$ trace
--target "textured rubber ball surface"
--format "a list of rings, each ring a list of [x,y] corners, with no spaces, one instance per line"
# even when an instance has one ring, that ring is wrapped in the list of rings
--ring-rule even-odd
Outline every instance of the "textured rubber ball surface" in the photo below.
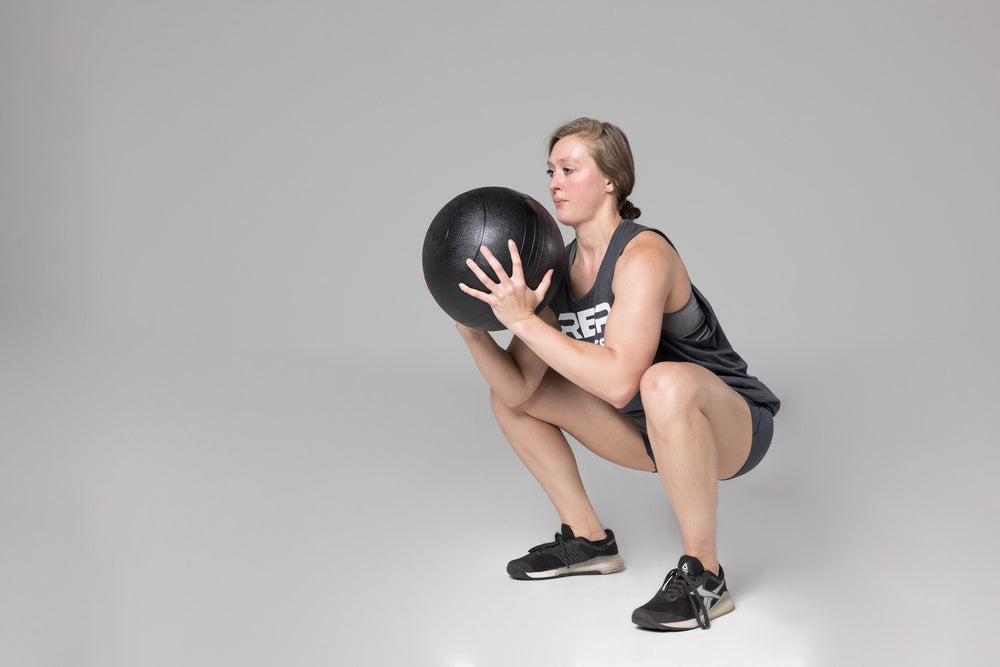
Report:
[[[483,289],[481,283],[464,262],[470,257],[491,278],[496,279],[496,275],[480,252],[480,247],[486,245],[509,274],[512,264],[507,241],[513,238],[520,254],[526,283],[535,290],[549,268],[554,269],[551,286],[538,310],[544,309],[565,271],[565,256],[564,243],[558,224],[539,202],[526,195],[505,187],[488,186],[474,189],[461,194],[444,205],[431,222],[424,240],[422,256],[424,278],[435,301],[454,320],[475,329],[495,331],[504,329],[487,304],[462,292],[457,285],[461,281],[475,289]]]

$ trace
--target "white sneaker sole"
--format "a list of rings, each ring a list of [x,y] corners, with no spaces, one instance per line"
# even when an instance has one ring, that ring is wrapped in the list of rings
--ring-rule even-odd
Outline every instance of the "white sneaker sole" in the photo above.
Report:
[[[709,622],[734,610],[735,608],[734,601],[728,590],[721,597],[717,603],[708,610],[708,614]],[[641,623],[640,626],[648,629],[681,630],[686,630],[698,628],[699,624],[696,618],[693,618],[682,621],[667,623]]]
[[[525,576],[531,579],[544,579],[575,575],[610,574],[624,570],[624,561],[621,556],[617,555],[598,557],[570,566],[539,572],[525,572]]]

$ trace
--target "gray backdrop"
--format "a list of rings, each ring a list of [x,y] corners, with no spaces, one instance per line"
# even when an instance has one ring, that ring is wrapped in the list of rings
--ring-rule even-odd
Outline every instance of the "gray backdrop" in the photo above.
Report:
[[[547,3],[112,2],[0,2],[0,662],[12,665],[371,665],[900,664],[987,664],[997,593],[990,551],[998,545],[994,420],[1000,179],[1000,7],[990,2]],[[628,621],[679,555],[680,542],[659,481],[579,455],[598,513],[617,532],[629,567],[623,575],[526,585],[506,579],[503,564],[553,532],[559,520],[508,449],[488,412],[485,389],[460,341],[421,283],[420,248],[429,219],[455,194],[484,184],[514,187],[548,204],[544,167],[547,132],[579,114],[610,120],[625,128],[635,150],[642,221],[668,232],[750,367],[784,399],[772,451],[758,471],[721,489],[720,550],[739,609],[709,631],[666,636],[635,630]]]

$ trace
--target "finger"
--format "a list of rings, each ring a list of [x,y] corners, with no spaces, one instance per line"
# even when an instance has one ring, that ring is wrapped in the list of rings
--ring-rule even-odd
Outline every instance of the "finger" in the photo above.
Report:
[[[511,277],[515,279],[519,279],[523,281],[523,268],[521,259],[515,242],[512,239],[508,240],[508,245],[512,261],[512,266]]]
[[[487,262],[494,270],[498,278],[498,283],[509,277],[502,265],[489,249],[489,248],[483,245],[480,250]]]
[[[491,300],[491,294],[470,287],[464,283],[459,282],[458,286],[461,291],[490,305],[492,305]]]
[[[549,269],[545,274],[534,292],[540,300],[544,300],[544,297],[551,285],[551,280],[554,273],[554,269]]]
[[[466,260],[466,264],[468,267],[480,281],[483,285],[492,291],[497,285],[471,258]]]

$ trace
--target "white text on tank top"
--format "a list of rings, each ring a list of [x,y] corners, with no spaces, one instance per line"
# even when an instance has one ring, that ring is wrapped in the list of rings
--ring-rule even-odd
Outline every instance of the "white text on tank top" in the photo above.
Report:
[[[590,308],[586,308],[577,312],[564,312],[557,314],[562,333],[573,337],[578,340],[586,340],[600,345],[604,344],[603,332],[611,307],[607,302],[602,302]]]

